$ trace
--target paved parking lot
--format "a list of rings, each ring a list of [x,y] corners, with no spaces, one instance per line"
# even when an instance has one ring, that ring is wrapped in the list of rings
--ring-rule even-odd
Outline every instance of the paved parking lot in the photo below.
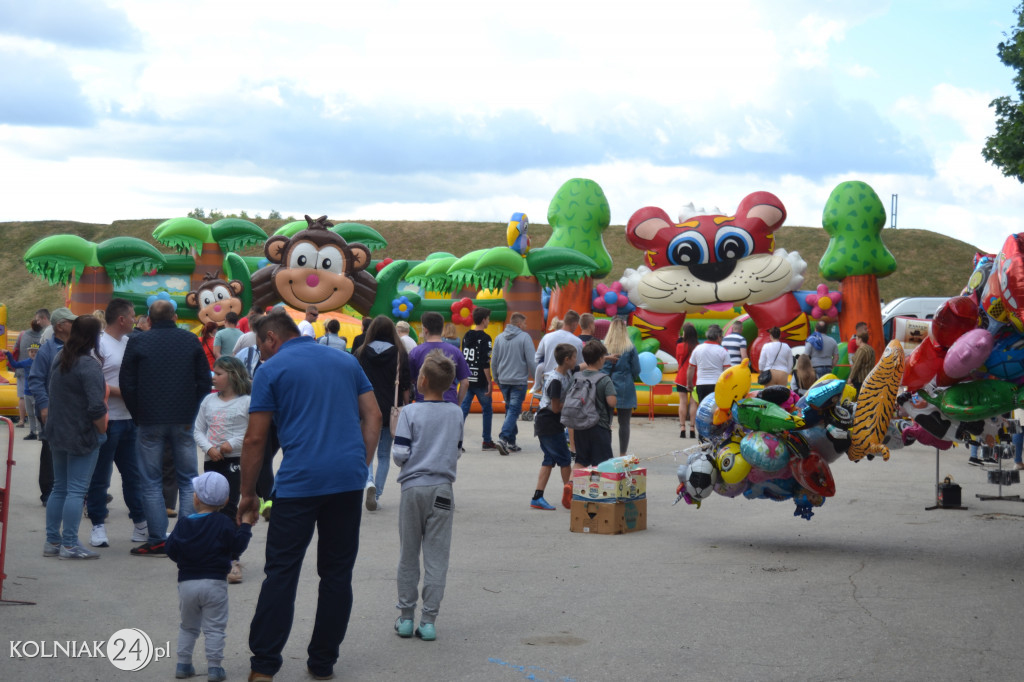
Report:
[[[633,419],[632,448],[648,467],[648,530],[627,535],[600,536],[569,533],[569,511],[539,511],[528,508],[541,456],[529,424],[523,424],[522,452],[508,457],[478,451],[480,416],[471,414],[455,492],[457,512],[447,590],[437,622],[438,641],[401,640],[394,635],[398,492],[393,469],[378,512],[364,512],[352,618],[336,673],[343,680],[619,680],[623,679],[738,680],[1016,680],[1024,675],[1020,626],[1024,594],[1024,505],[1018,502],[975,500],[976,493],[995,494],[982,469],[969,466],[963,447],[942,454],[939,471],[961,483],[967,511],[925,510],[934,500],[935,452],[917,445],[894,452],[890,461],[837,462],[833,468],[838,492],[808,521],[793,516],[793,503],[711,497],[700,509],[673,504],[679,458],[671,452],[693,442],[680,440],[675,419]],[[0,605],[0,680],[172,679],[175,659],[155,661],[139,672],[123,672],[101,658],[12,658],[9,642],[105,641],[123,627],[145,630],[155,645],[175,647],[178,623],[175,566],[169,561],[129,556],[131,523],[117,498],[107,525],[111,546],[98,561],[68,562],[41,557],[44,521],[36,484],[39,444],[21,441],[19,429],[3,597],[37,602],[34,606]],[[259,524],[244,558],[246,582],[232,586],[225,666],[230,680],[244,680],[248,672],[247,634],[260,584],[266,525]],[[305,654],[316,597],[315,552],[308,553],[292,632],[279,680],[305,680]],[[202,674],[206,665],[200,653],[194,662]],[[87,541],[90,522],[83,520],[81,535]],[[548,500],[560,497],[552,481]]]

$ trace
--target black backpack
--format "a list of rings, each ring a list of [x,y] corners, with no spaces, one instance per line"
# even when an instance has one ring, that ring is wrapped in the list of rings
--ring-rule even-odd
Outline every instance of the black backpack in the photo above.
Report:
[[[577,429],[588,429],[596,425],[600,418],[599,408],[596,397],[597,393],[596,388],[597,384],[605,375],[598,373],[587,375],[582,372],[576,374],[570,387],[565,396],[560,416],[561,423],[568,428]]]

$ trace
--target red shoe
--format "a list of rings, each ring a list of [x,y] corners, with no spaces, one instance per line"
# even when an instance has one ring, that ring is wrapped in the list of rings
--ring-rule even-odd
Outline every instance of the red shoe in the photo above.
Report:
[[[572,492],[572,483],[566,483],[563,489],[562,504],[564,508],[569,509],[571,508]]]

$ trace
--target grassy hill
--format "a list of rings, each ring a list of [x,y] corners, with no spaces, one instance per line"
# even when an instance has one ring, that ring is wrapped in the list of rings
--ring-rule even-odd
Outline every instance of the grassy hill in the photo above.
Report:
[[[0,303],[7,304],[10,329],[22,329],[37,308],[58,308],[64,301],[63,291],[28,273],[20,258],[32,243],[52,234],[71,233],[96,242],[117,236],[133,236],[155,244],[151,233],[164,219],[116,221],[108,225],[68,221],[0,222],[0,234],[4,247],[0,255]],[[897,260],[900,268],[892,275],[879,281],[881,297],[887,301],[900,296],[952,296],[960,292],[973,268],[972,261],[976,248],[964,242],[924,230],[887,230],[883,238]],[[420,261],[432,252],[445,251],[461,255],[477,249],[504,244],[506,223],[488,223],[421,221],[356,221],[372,226],[389,242],[389,248],[373,256]],[[790,251],[798,251],[809,264],[805,288],[812,289],[821,282],[817,264],[828,243],[828,236],[822,228],[784,227],[777,233],[777,245]],[[618,280],[625,268],[640,265],[640,252],[626,242],[622,226],[611,226],[603,236],[614,265],[606,281]],[[544,246],[551,232],[547,225],[531,223],[530,232],[534,246]],[[253,221],[270,234],[287,221],[258,219]],[[260,250],[256,249],[243,255],[256,255]]]

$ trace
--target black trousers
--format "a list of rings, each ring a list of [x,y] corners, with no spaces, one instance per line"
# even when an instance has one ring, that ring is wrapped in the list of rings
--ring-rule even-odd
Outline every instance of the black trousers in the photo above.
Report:
[[[295,601],[302,564],[315,529],[318,533],[317,552],[317,571],[320,578],[317,607],[312,634],[307,649],[307,665],[314,674],[323,675],[331,673],[339,655],[340,645],[346,633],[352,606],[352,573],[358,550],[363,491],[359,490],[305,498],[273,498],[273,522],[268,525],[266,545],[265,576],[250,629],[251,670],[270,675],[276,674],[282,666],[282,651],[288,639],[294,616]]]
[[[40,463],[38,475],[38,483],[40,491],[40,498],[44,505],[48,499],[53,487],[54,481],[54,473],[52,455],[47,441],[41,440],[42,446],[40,456]]]

